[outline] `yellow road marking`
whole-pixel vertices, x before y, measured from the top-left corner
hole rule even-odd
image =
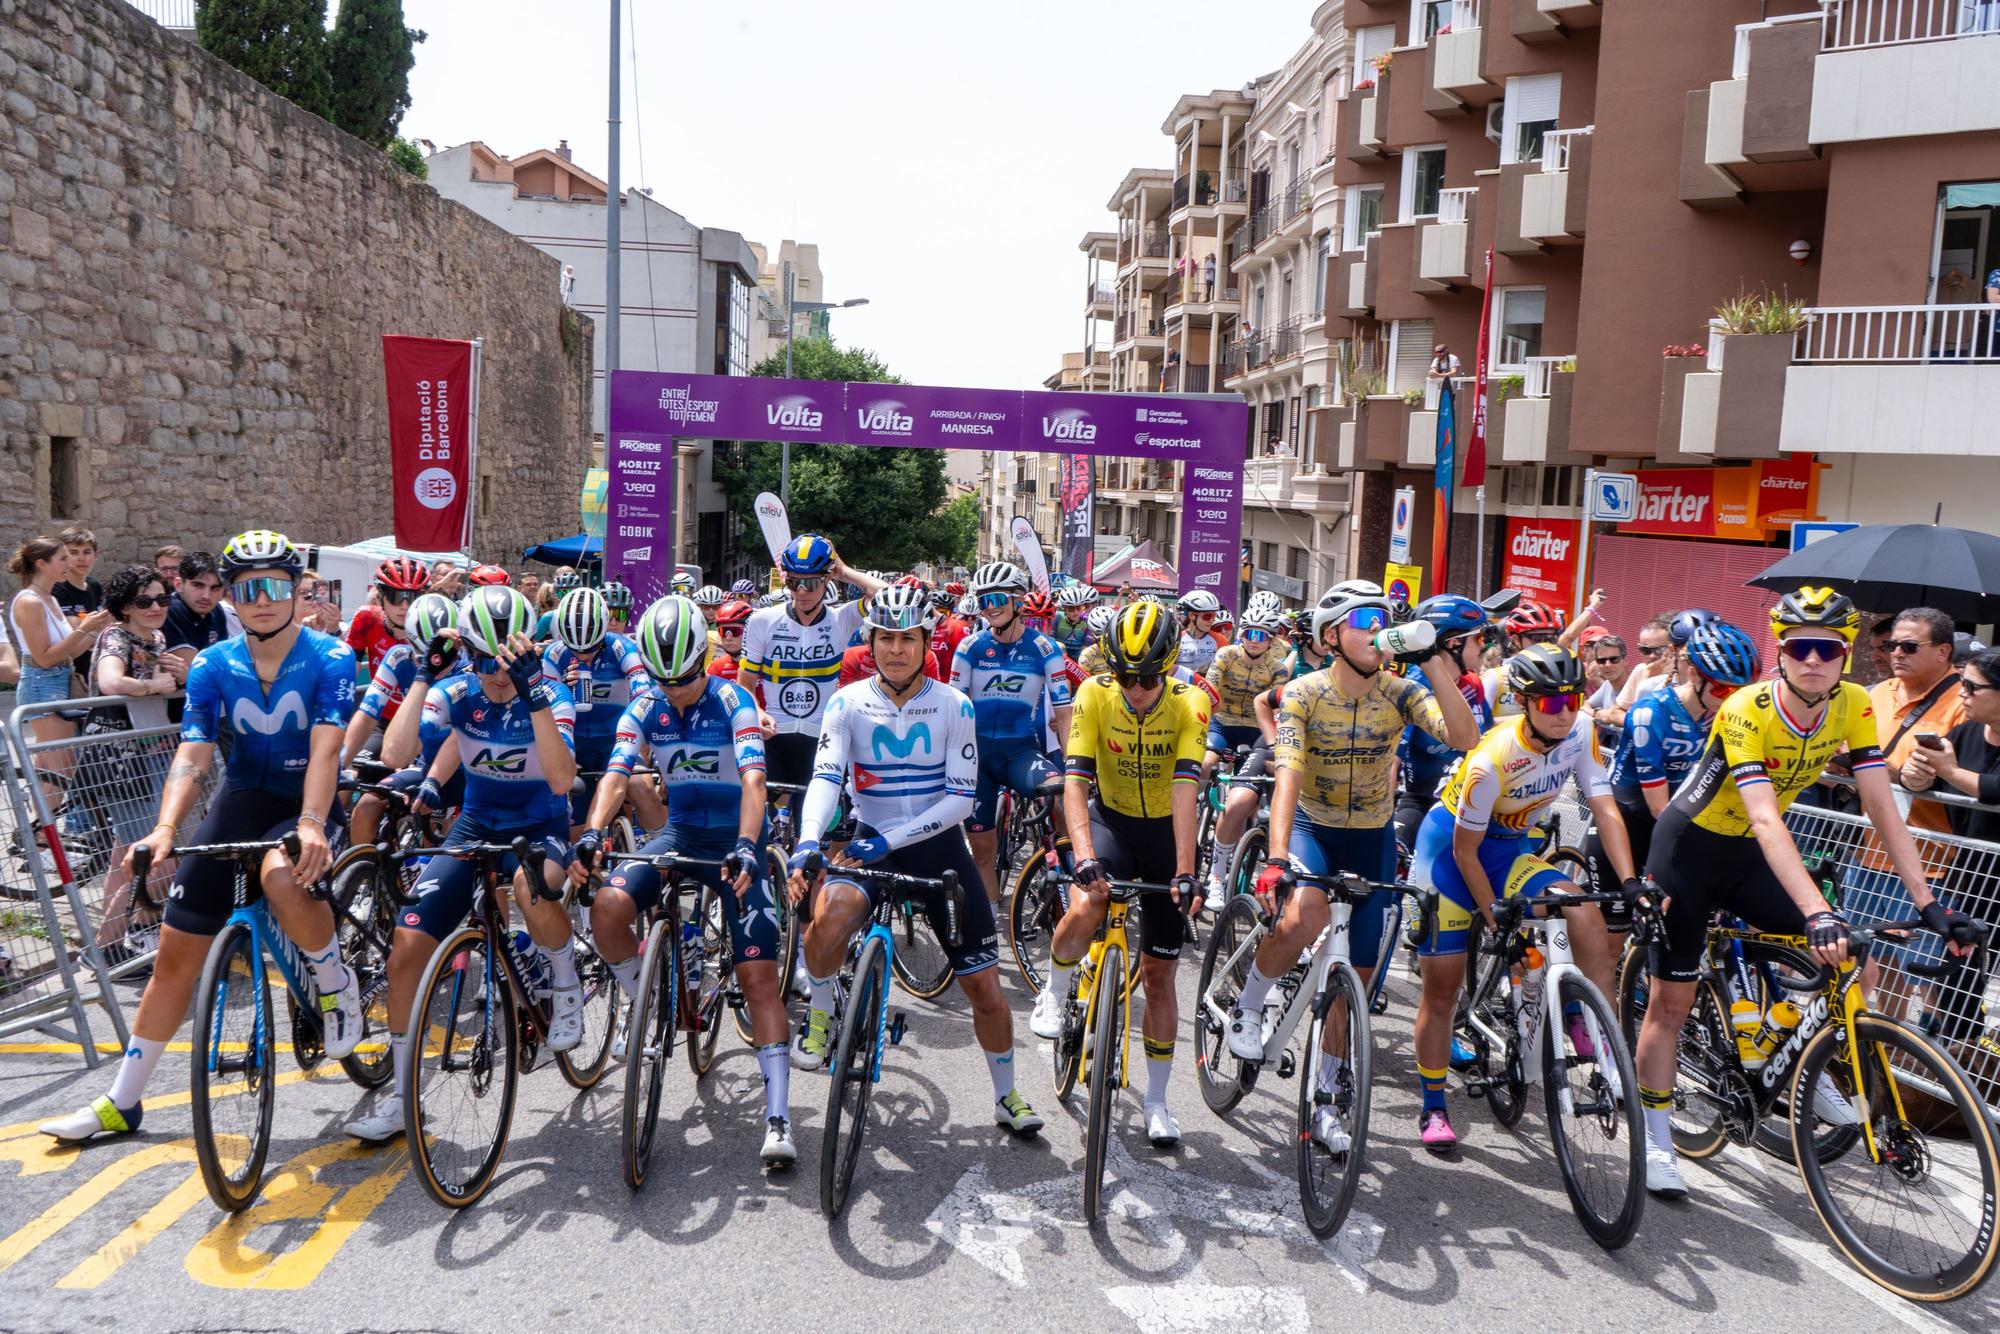
[[[58,1148],[55,1139],[39,1135],[37,1127],[50,1117],[0,1127],[0,1161],[15,1156],[10,1145],[6,1141],[32,1134],[37,1137],[29,1143],[44,1146],[49,1152],[65,1159],[59,1166],[68,1166],[81,1150],[73,1148]],[[337,1064],[328,1063],[317,1067],[314,1071],[294,1070],[277,1076],[273,1083],[277,1087],[326,1074],[342,1074]],[[192,1090],[185,1090],[145,1101],[145,1110],[150,1115],[162,1110],[188,1104],[192,1098]],[[216,1097],[236,1096],[249,1090],[247,1084],[220,1091]],[[33,1170],[24,1170],[24,1175],[33,1175],[36,1171],[58,1170],[49,1166]]]
[[[0,1273],[5,1271],[134,1177],[152,1168],[169,1163],[196,1163],[194,1141],[190,1138],[149,1145],[106,1166],[81,1187],[55,1202],[34,1219],[0,1242]],[[204,1192],[196,1173],[193,1194],[183,1199],[185,1188],[177,1189],[94,1258],[101,1262],[119,1242],[133,1243],[123,1253],[125,1259],[197,1201]],[[178,1201],[178,1206],[162,1223],[155,1218],[169,1203]],[[139,1238],[135,1234],[151,1220],[158,1224]],[[121,1259],[109,1266],[114,1271]]]
[[[408,1152],[400,1145],[384,1154],[355,1142],[322,1144],[299,1155],[267,1182],[261,1202],[243,1213],[223,1218],[188,1254],[183,1264],[189,1276],[208,1287],[232,1289],[295,1290],[309,1286],[409,1171]],[[321,1217],[321,1225],[296,1248],[279,1257],[249,1244],[249,1239],[266,1225]],[[318,1181],[320,1171],[337,1163],[376,1159],[380,1166],[361,1181],[343,1191]]]

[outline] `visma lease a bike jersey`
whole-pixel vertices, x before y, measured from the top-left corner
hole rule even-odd
[[[776,606],[753,612],[746,626],[740,672],[754,674],[763,684],[763,699],[779,733],[817,734],[829,700],[835,692],[843,653],[861,623],[859,603],[824,608],[810,626],[798,621],[789,606]]]
[[[502,706],[487,698],[476,675],[464,672],[434,686],[426,697],[423,723],[448,727],[455,738],[466,783],[463,813],[501,828],[569,819],[570,793],[551,790],[536,747],[530,710],[518,695]],[[574,751],[574,706],[567,688],[545,673],[540,684],[552,693],[551,712],[565,744]]]
[[[353,651],[338,639],[308,628],[301,629],[268,691],[258,679],[247,636],[228,639],[201,650],[188,671],[181,740],[215,745],[225,728],[235,737],[224,773],[230,789],[263,791],[293,798],[301,797],[311,749],[311,731],[318,726],[346,727],[353,711],[356,664]]]
[[[1585,800],[1611,793],[1594,728],[1583,719],[1558,743],[1544,752],[1524,735],[1530,724],[1520,713],[1493,726],[1450,774],[1438,799],[1463,829],[1488,832],[1489,837],[1523,837],[1533,832],[1543,812],[1554,803],[1573,775]]]
[[[1854,773],[1885,765],[1869,692],[1855,682],[1843,681],[1826,704],[1818,721],[1807,728],[1786,709],[1784,691],[1777,682],[1759,681],[1735,691],[1717,714],[1706,748],[1669,804],[1706,830],[1727,836],[1750,838],[1753,832],[1739,789],[1761,783],[1770,786],[1781,816],[1801,791],[1817,782],[1831,756],[1846,750]]]
[[[974,707],[959,690],[926,678],[917,693],[899,709],[875,677],[838,690],[826,711],[801,825],[800,840],[818,842],[833,818],[843,782],[851,790],[855,817],[884,837],[892,850],[955,828],[971,814],[978,778]]]
[[[1678,785],[1706,745],[1710,720],[1697,720],[1689,714],[1670,682],[1657,690],[1642,694],[1627,713],[1623,734],[1610,762],[1609,775],[1614,792],[1624,794],[1628,801],[1636,800],[1641,789]]]
[[[992,741],[1030,740],[1045,746],[1047,726],[1056,709],[1070,706],[1071,694],[1062,651],[1053,639],[1039,632],[1025,631],[1011,643],[1001,642],[990,629],[964,638],[952,656],[951,684],[972,699],[978,737]]]
[[[575,734],[580,744],[612,738],[618,731],[622,714],[634,699],[650,690],[651,682],[634,642],[622,634],[608,633],[588,662],[561,642],[550,645],[543,653],[545,673],[566,684],[576,708]]]
[[[660,694],[647,694],[631,702],[619,720],[610,771],[628,775],[649,754],[664,786],[671,824],[708,830],[735,829],[739,824],[742,773],[766,769],[766,757],[756,706],[746,689],[720,678],[709,677],[703,695],[687,711],[678,710]]]

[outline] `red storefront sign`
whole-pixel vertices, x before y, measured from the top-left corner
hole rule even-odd
[[[1558,518],[1528,519],[1516,517],[1508,519],[1506,552],[1500,575],[1500,587],[1520,589],[1525,599],[1541,603],[1567,614],[1574,604],[1575,576],[1580,530],[1578,520]]]
[[[470,341],[387,335],[382,339],[388,398],[388,421],[392,471],[394,537],[398,546],[419,551],[456,551],[469,540],[471,458],[475,433],[476,346]]]
[[[1738,467],[1639,470],[1635,474],[1639,489],[1635,519],[1618,526],[1621,533],[1693,537],[1764,542],[1769,530],[1799,519],[1817,518],[1817,469],[1810,455],[1795,455]]]

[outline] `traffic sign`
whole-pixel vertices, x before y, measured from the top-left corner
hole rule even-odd
[[[1790,527],[1790,550],[1795,553],[1824,538],[1856,528],[1859,524],[1847,522],[1794,521]]]
[[[1396,489],[1394,496],[1392,532],[1390,541],[1389,560],[1397,564],[1406,564],[1410,558],[1411,529],[1413,520],[1415,491],[1411,486]]]
[[[1623,473],[1595,472],[1590,491],[1589,516],[1592,521],[1619,523],[1632,520],[1637,513],[1638,481],[1634,475]]]
[[[1413,605],[1420,600],[1423,573],[1422,568],[1391,561],[1386,567],[1383,583],[1384,591],[1391,600],[1398,600]]]

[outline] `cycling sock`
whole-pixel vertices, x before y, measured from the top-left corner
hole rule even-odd
[[[1443,1069],[1431,1070],[1418,1065],[1422,1098],[1421,1115],[1434,1111],[1444,1111],[1446,1106],[1445,1092],[1447,1071]]]
[[[1000,1053],[984,1052],[997,1103],[1015,1088],[1013,1053],[1011,1046],[1008,1051]]]
[[[579,984],[575,960],[573,940],[566,939],[561,946],[554,948],[540,947],[549,967],[552,987],[557,990],[575,989]]]
[[[1161,1040],[1145,1037],[1143,1044],[1147,1062],[1148,1089],[1145,1101],[1147,1106],[1165,1106],[1177,1038]]]
[[[1337,1089],[1340,1077],[1346,1068],[1347,1061],[1330,1057],[1323,1057],[1318,1068],[1318,1085],[1321,1092],[1332,1093]]]
[[[789,1072],[788,1043],[780,1042],[756,1048],[757,1059],[765,1083],[766,1117],[788,1117],[789,1093]]]
[[[323,952],[316,953],[300,948],[321,994],[331,994],[337,992],[347,984],[349,974],[341,961],[337,935],[328,942]]]
[[[1235,841],[1224,843],[1218,837],[1213,844],[1214,851],[1209,877],[1212,883],[1221,883],[1233,861],[1233,857],[1237,846]]]
[[[1049,988],[1054,995],[1060,999],[1066,999],[1068,995],[1070,979],[1079,960],[1073,959],[1065,961],[1052,956],[1049,973]]]
[[[834,1008],[836,977],[820,978],[807,973],[810,993],[809,1008],[831,1015]]]
[[[631,958],[620,962],[607,964],[609,969],[624,995],[628,998],[635,997],[642,965],[642,956],[636,955]]]
[[[165,1040],[156,1041],[132,1035],[115,1075],[108,1097],[122,1112],[138,1105],[144,1090],[167,1045]]]
[[[1260,1011],[1276,979],[1264,976],[1253,960],[1248,975],[1236,1006],[1247,1014]]]
[[[1638,1091],[1646,1125],[1647,1138],[1651,1147],[1671,1153],[1673,1149],[1671,1126],[1672,1090],[1657,1090],[1641,1085]]]
[[[394,1095],[400,1099],[407,1097],[410,1081],[412,1050],[410,1033],[391,1033],[391,1040],[394,1081]]]

